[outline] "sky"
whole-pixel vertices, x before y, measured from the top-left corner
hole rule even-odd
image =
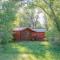
[[[41,21],[41,24],[44,24],[45,19],[44,18],[44,13],[40,13],[39,15],[39,19],[38,19],[40,23]]]
[[[46,21],[44,17],[44,13],[40,13],[39,16],[38,20],[43,28],[44,27],[45,27],[46,22],[44,21]]]
[[[44,25],[46,20],[45,20],[44,16],[45,17],[44,13],[41,9],[37,8],[36,9],[36,15],[38,12],[38,21],[40,22],[41,26],[46,26]]]

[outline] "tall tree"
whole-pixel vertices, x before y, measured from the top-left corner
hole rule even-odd
[[[50,19],[51,20],[55,21],[54,22],[54,24],[57,28],[60,33],[60,22],[59,24],[60,20],[60,15],[59,17],[60,11],[59,13],[60,7],[60,3],[59,5],[60,0],[33,0],[32,5],[31,3],[30,7],[35,7],[33,6],[41,8],[47,15]]]
[[[11,32],[13,25],[13,23],[12,23],[15,19],[15,12],[16,14],[15,9],[15,4],[14,3],[16,2],[8,1],[3,1],[1,4],[1,8],[0,12],[1,10],[0,15],[0,31],[1,33],[0,34],[2,34],[1,38],[1,42],[4,43],[8,43],[8,40],[9,42],[12,38],[12,34],[11,36],[12,33]]]

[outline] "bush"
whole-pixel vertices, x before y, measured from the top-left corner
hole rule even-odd
[[[58,31],[54,29],[50,31],[47,31],[46,36],[48,40],[48,41],[53,47],[57,47],[55,46],[59,47],[60,45],[60,33],[59,35],[60,31],[59,33]]]

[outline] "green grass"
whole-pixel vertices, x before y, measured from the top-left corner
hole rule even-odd
[[[24,42],[10,43],[6,45],[5,50],[4,48],[1,52],[0,50],[0,60],[60,60],[60,48],[54,48],[47,42],[33,41],[34,42],[30,41],[24,41]]]

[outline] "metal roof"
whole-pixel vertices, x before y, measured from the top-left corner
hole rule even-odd
[[[36,32],[46,32],[46,29],[41,28],[43,29],[36,29],[28,28],[29,29]],[[21,28],[16,28],[12,30],[14,31],[18,31],[21,30],[19,31],[23,30],[28,29],[25,27]]]
[[[17,31],[27,29],[25,27],[23,28],[14,28],[13,31]]]
[[[33,29],[33,31],[40,32],[46,32],[46,29]]]

